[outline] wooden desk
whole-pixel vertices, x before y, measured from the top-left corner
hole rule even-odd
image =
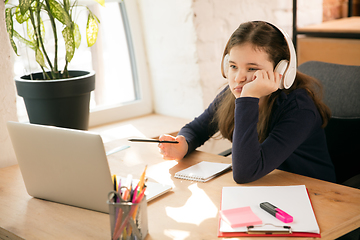
[[[152,201],[148,205],[149,234],[146,240],[173,239],[217,239],[218,221],[218,212],[220,204],[221,189],[225,186],[236,186],[232,178],[232,172],[227,173],[205,183],[198,183],[174,178],[174,173],[200,161],[229,162],[231,159],[203,152],[195,152],[182,161],[164,161],[159,154],[156,144],[130,143],[131,148],[109,156],[109,163],[112,173],[122,175],[133,173],[134,177],[140,177],[145,165],[148,165],[147,175],[149,179],[173,185],[172,191]],[[77,239],[110,239],[110,233],[109,216],[106,214],[32,198],[26,192],[18,165],[0,169],[0,239]],[[334,239],[360,226],[360,190],[350,188],[286,172],[276,170],[259,180],[249,184],[243,184],[248,186],[299,185],[304,184],[308,188],[323,239]],[[120,140],[107,144],[107,151],[124,143]]]

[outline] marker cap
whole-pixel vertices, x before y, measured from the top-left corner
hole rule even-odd
[[[293,222],[293,217],[285,212],[278,208],[275,210],[277,211],[276,216],[276,218],[280,220],[285,223],[288,223]]]

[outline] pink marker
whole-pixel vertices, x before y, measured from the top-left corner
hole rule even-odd
[[[260,204],[260,207],[278,219],[285,223],[288,223],[293,222],[293,217],[282,210],[273,205],[268,202],[264,202]]]

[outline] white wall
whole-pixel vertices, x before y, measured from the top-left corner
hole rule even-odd
[[[145,40],[153,91],[155,111],[162,114],[186,118],[192,118],[201,113],[209,104],[219,90],[226,82],[222,77],[220,71],[220,65],[223,49],[229,37],[241,22],[253,20],[264,20],[272,22],[281,27],[292,37],[292,1],[285,0],[174,0],[138,0],[142,14],[145,33]],[[322,22],[322,0],[298,0],[298,27]]]
[[[17,121],[16,109],[15,94],[15,87],[13,79],[11,55],[11,48],[6,31],[5,22],[5,12],[4,1],[0,1],[0,74],[0,140],[0,167],[4,167],[12,165],[17,163],[6,126],[6,121]]]
[[[203,108],[202,97],[202,90],[200,84],[200,75],[197,63],[198,59],[196,45],[196,35],[193,18],[192,0],[139,0],[140,11],[143,18],[143,26],[152,86],[154,106],[155,112],[162,114],[187,118],[194,116],[201,112]]]

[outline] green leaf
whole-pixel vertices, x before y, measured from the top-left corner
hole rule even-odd
[[[96,15],[92,14],[92,16],[96,19],[97,23],[100,23],[100,21],[97,17]]]
[[[94,19],[98,22],[96,23],[100,23],[100,21],[96,15],[87,7],[87,9],[89,13],[91,16],[91,17],[96,18]]]
[[[79,27],[75,22],[74,24],[75,28],[74,29],[74,33],[75,47],[78,49],[80,47],[81,41],[81,34],[79,28]]]
[[[95,19],[92,14],[89,14],[87,24],[86,31],[86,35],[88,46],[89,47],[91,47],[95,43],[97,39],[98,29],[98,25]]]
[[[65,27],[63,31],[62,32],[63,37],[65,41],[66,53],[66,59],[69,63],[72,59],[75,51],[75,44],[74,35],[74,31],[72,31],[70,27]]]
[[[47,0],[49,1],[50,9],[51,12],[55,18],[68,27],[71,27],[72,25],[71,17],[70,16],[68,12],[63,8],[61,4],[54,0]]]
[[[7,30],[8,33],[10,38],[12,38],[13,34],[13,23],[11,11],[11,8],[7,8],[5,11],[5,18]]]
[[[36,40],[35,37],[36,36],[35,33],[34,28],[29,18],[27,22],[26,21],[27,27],[27,34],[30,40],[30,41],[34,41]],[[43,40],[45,37],[45,27],[43,22],[41,18],[40,21],[40,33]]]
[[[10,37],[10,42],[13,49],[16,54],[17,55],[18,55],[17,51],[17,47],[13,39],[11,38]]]
[[[30,41],[21,36],[18,32],[14,30],[14,37],[16,37],[20,41],[25,44],[29,47],[35,51],[37,47],[35,42]]]
[[[40,34],[42,39],[45,39],[45,28],[44,24],[42,20],[42,18],[40,18]]]
[[[94,0],[97,2],[102,6],[105,7],[105,0]]]
[[[33,25],[32,25],[30,20],[29,19],[26,23],[27,31],[27,36],[29,37],[30,41],[35,41],[35,33]]]
[[[5,11],[5,18],[7,30],[9,37],[10,42],[13,49],[16,54],[17,55],[18,55],[17,51],[17,47],[13,39],[14,31],[13,27],[13,23],[11,11],[11,8],[7,8]]]
[[[37,63],[41,65],[42,67],[47,68],[47,66],[46,66],[43,54],[39,48],[36,48],[35,54]]]
[[[17,22],[21,24],[28,20],[30,17],[30,11],[26,11],[25,14],[22,14],[19,7],[17,7],[15,13],[16,18]]]
[[[26,15],[25,14],[29,9],[33,0],[19,0],[19,4],[20,10],[22,15]]]

